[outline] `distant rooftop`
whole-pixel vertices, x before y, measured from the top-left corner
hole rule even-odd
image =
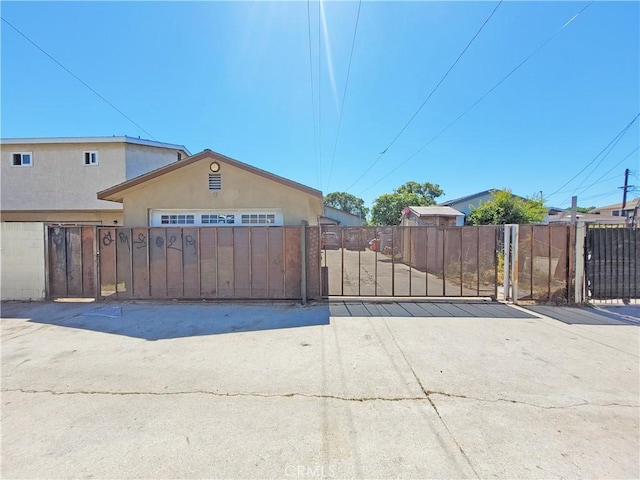
[[[456,198],[449,200],[444,201],[437,204],[443,206],[448,206],[459,203],[467,201],[490,194],[501,191],[500,189],[489,189],[483,191]],[[512,193],[513,196],[519,198],[526,200],[526,198]]]
[[[483,191],[461,197],[456,198],[442,202],[439,205],[445,206],[465,201],[474,198],[482,196],[498,191],[497,189],[491,189]]]
[[[418,216],[464,216],[464,214],[453,208],[446,206],[411,206],[407,208],[409,208],[412,212]]]
[[[126,143],[178,150],[184,151],[189,156],[191,155],[184,145],[180,145],[133,137],[125,136],[98,136],[96,137],[47,137],[25,138],[4,138],[0,139],[0,144],[12,145],[19,144],[65,144],[88,143]]]
[[[591,210],[589,213],[597,213],[602,210],[615,209],[622,209],[622,202],[614,204],[600,207]],[[640,196],[635,198],[627,201],[626,204],[625,209],[633,209],[640,205]]]
[[[328,212],[333,212],[345,215],[347,215],[360,219],[361,217],[360,215],[354,214],[350,212],[347,212],[338,208],[332,207],[333,206],[324,205],[325,213]]]

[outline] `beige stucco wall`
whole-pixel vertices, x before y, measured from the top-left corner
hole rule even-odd
[[[97,192],[125,180],[125,151],[124,144],[41,144],[1,145],[1,187],[0,205],[3,210],[74,210],[117,209],[112,203],[96,199]],[[12,152],[25,152],[32,152],[33,165],[29,167],[12,167]],[[98,151],[98,166],[84,166],[83,151]]]
[[[45,252],[44,227],[43,223],[8,223],[2,222],[0,234],[0,296],[1,300],[41,300],[45,298]]]
[[[91,211],[70,210],[62,211],[2,211],[0,214],[0,220],[8,222],[36,222],[77,224],[106,225],[111,226],[116,225],[121,226],[123,223],[123,215],[120,204],[109,202],[116,207],[120,207],[120,211],[103,211],[99,210]]]
[[[126,169],[125,174],[127,180],[138,176],[163,166],[177,161],[178,157],[178,152],[182,152],[182,159],[186,158],[186,153],[181,151],[164,148],[133,144],[125,143]],[[115,183],[107,186],[109,187],[114,185]]]
[[[24,217],[40,221],[71,221],[74,215],[61,219],[53,211],[72,210],[70,211],[121,210],[121,205],[97,199],[97,193],[124,181],[176,161],[178,150],[128,143],[90,142],[92,143],[7,144],[0,145],[1,157],[1,171],[0,208],[3,214],[17,211],[30,212],[48,212],[53,216],[45,217]],[[12,156],[14,152],[32,152],[32,167],[12,167]],[[89,166],[84,165],[84,151],[98,151],[98,164]],[[110,224],[116,219],[121,223],[121,215],[113,219],[107,218],[105,222]],[[23,220],[23,218],[12,216],[12,220]],[[186,153],[182,152],[185,159]]]
[[[124,207],[124,226],[149,226],[149,210],[154,209],[212,209],[283,209],[284,225],[298,225],[303,219],[312,225],[316,225],[318,216],[322,214],[322,199],[300,190],[249,172],[218,160],[221,166],[222,190],[214,193],[208,189],[209,166],[213,159],[203,159],[132,188],[125,192],[123,199]]]

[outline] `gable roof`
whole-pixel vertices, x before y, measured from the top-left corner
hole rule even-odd
[[[497,192],[504,190],[505,189],[490,189],[483,191],[450,200],[439,203],[438,205],[445,206],[450,206],[453,204],[469,201],[475,198],[480,197]],[[519,198],[523,200],[527,200],[527,198],[518,195],[511,192],[511,196]]]
[[[354,217],[354,219],[361,219],[361,216],[330,206],[326,205],[324,205],[325,214],[325,218],[327,213],[333,213]]]
[[[438,204],[438,205],[443,206],[449,206],[452,204],[458,203],[470,200],[474,198],[484,196],[492,193],[498,191],[498,189],[491,189],[472,194],[457,198],[445,201]]]
[[[281,184],[304,192],[308,194],[322,198],[322,192],[312,188],[257,168],[247,164],[215,152],[209,149],[205,149],[204,151],[176,162],[169,164],[136,177],[121,183],[102,191],[97,194],[98,199],[121,202],[123,197],[122,193],[131,188],[145,183],[151,180],[197,162],[206,158],[219,161]]]
[[[182,151],[189,155],[191,155],[184,145],[180,145],[126,136],[97,136],[95,137],[49,137],[27,138],[4,138],[0,139],[0,144],[12,145],[29,144],[67,144],[90,143],[127,143]]]
[[[409,206],[408,208],[412,212],[418,217],[427,216],[464,216],[463,213],[451,207],[445,206]]]

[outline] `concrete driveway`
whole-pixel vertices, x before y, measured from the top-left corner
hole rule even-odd
[[[494,286],[481,283],[473,290],[462,286],[460,281],[448,280],[440,278],[435,275],[411,268],[397,259],[394,263],[390,255],[384,255],[370,250],[356,251],[344,249],[345,250],[322,250],[322,256],[321,265],[328,267],[328,287],[330,296],[374,296],[385,297],[398,296],[417,297],[432,296],[471,297],[484,296],[489,297],[497,295]]]
[[[2,478],[588,478],[636,478],[640,477],[639,413],[639,328],[627,323],[571,324],[528,311],[498,304],[367,304],[357,303],[314,306],[155,303],[135,304],[7,303],[2,305]]]

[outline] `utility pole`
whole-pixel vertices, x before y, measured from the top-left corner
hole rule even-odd
[[[624,182],[624,186],[619,188],[622,188],[623,192],[622,204],[620,212],[620,215],[629,218],[625,214],[625,212],[627,196],[628,191],[635,187],[634,186],[628,184],[629,171],[628,167],[625,171]]]
[[[626,204],[627,192],[629,188],[628,182],[629,170],[630,169],[625,169],[624,186],[622,187],[623,191],[622,207],[622,211],[624,211]]]

